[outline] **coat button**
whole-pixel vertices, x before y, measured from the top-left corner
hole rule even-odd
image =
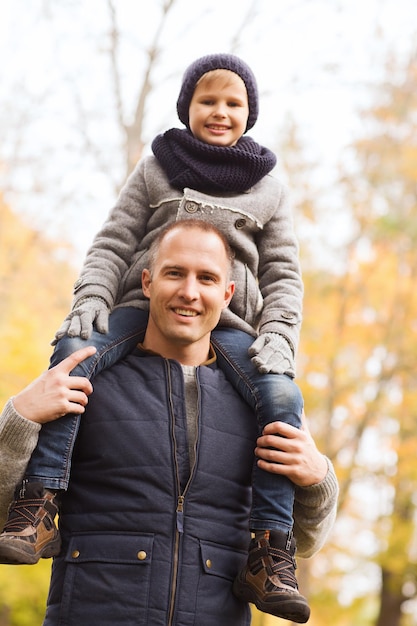
[[[74,550],[71,555],[72,557],[72,558],[76,559],[80,556],[80,552],[78,550]]]
[[[207,559],[206,562],[206,567],[210,569],[212,567],[212,563],[210,559]]]
[[[141,551],[138,552],[137,555],[138,560],[140,560],[142,561],[146,559],[147,555],[146,551],[141,550]]]
[[[198,204],[194,202],[188,201],[187,201],[185,205],[185,211],[192,214],[197,212],[198,210]]]
[[[243,229],[246,224],[246,219],[242,218],[239,218],[235,223],[235,228],[238,229]]]

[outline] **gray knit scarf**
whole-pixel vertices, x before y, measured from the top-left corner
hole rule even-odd
[[[173,128],[157,136],[152,143],[152,150],[165,172],[171,185],[181,190],[187,187],[203,192],[210,193],[228,192],[243,193],[252,187],[273,169],[276,163],[276,156],[269,149],[262,146],[249,137],[241,137],[235,146],[231,147],[214,146],[203,142],[195,138],[189,130]]]

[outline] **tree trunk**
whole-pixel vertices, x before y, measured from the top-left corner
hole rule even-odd
[[[402,592],[402,581],[401,577],[386,570],[382,569],[382,582],[380,596],[380,611],[375,626],[400,626],[402,613],[401,608],[405,598]]]

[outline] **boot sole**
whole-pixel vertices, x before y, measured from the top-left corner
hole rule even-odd
[[[310,614],[310,609],[303,596],[296,596],[292,599],[280,600],[276,602],[263,602],[253,590],[250,586],[244,584],[236,579],[233,585],[233,592],[236,597],[242,601],[254,604],[259,611],[297,623],[305,623],[309,620]]]
[[[61,540],[59,536],[47,543],[38,553],[31,554],[17,545],[16,539],[2,539],[0,542],[0,564],[19,565],[30,565],[37,564],[41,558],[51,558],[59,554],[61,547]]]

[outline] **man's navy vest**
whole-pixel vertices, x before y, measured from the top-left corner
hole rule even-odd
[[[196,368],[199,393],[198,436],[195,465],[190,475],[182,369],[177,362],[136,352],[96,377],[87,411],[83,416],[75,450],[69,491],[63,497],[60,520],[64,548],[54,563],[45,626],[246,626],[250,624],[250,607],[232,595],[232,581],[246,560],[249,537],[248,525],[251,500],[251,479],[257,430],[255,416],[215,365]]]

